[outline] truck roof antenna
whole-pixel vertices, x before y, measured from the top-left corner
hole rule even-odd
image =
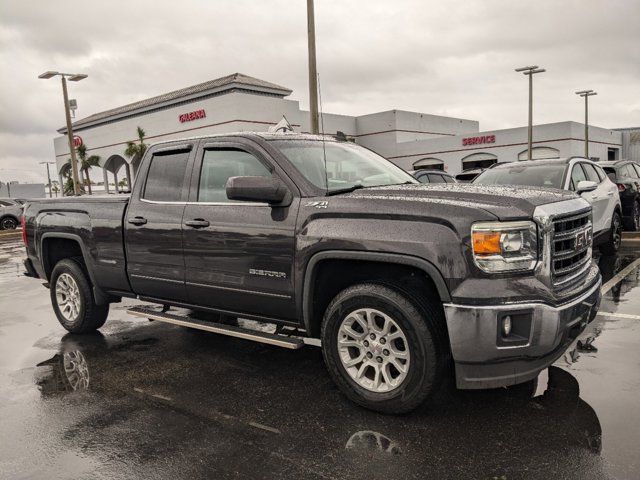
[[[327,165],[324,128],[323,113],[322,100],[320,82],[320,76],[317,72],[317,80],[319,101],[320,113],[320,122],[322,139],[323,155],[324,165],[325,179],[325,183],[327,191],[329,190],[328,178]]]

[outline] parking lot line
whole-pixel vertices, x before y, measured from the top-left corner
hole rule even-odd
[[[256,422],[251,421],[247,424],[255,428],[271,432],[272,433],[281,434],[281,431],[275,428]]]
[[[618,317],[623,318],[640,320],[640,315],[629,314],[613,312],[603,312],[601,311],[597,314],[601,316]]]
[[[640,257],[623,269],[614,276],[601,287],[602,294],[606,293],[637,267],[640,266]]]

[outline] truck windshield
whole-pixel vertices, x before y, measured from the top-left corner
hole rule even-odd
[[[418,183],[411,175],[384,158],[373,152],[352,143],[330,141],[324,142],[317,140],[295,140],[274,140],[270,143],[281,151],[300,173],[316,187],[327,190],[328,193],[356,188],[411,183]]]
[[[566,165],[562,164],[542,164],[534,165],[523,163],[516,163],[512,166],[490,169],[485,171],[474,180],[472,184],[507,185],[515,185],[549,187],[561,189]]]

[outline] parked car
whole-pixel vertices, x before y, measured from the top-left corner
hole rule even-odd
[[[14,199],[6,198],[2,198],[0,201],[0,230],[11,230],[16,228],[20,223],[22,215],[23,205]]]
[[[421,183],[458,183],[453,176],[441,170],[421,169],[408,172]]]
[[[478,167],[479,168],[471,168],[463,170],[463,171],[455,176],[456,181],[462,183],[470,183],[479,175],[486,169]]]
[[[371,151],[352,143],[309,135],[245,132],[171,141],[150,146],[143,157],[131,196],[43,199],[27,203],[23,233],[27,249],[26,271],[46,281],[57,320],[70,332],[83,333],[99,329],[107,319],[110,304],[128,296],[159,305],[129,308],[131,315],[294,349],[304,345],[302,337],[320,338],[325,362],[333,380],[347,397],[368,408],[389,413],[409,412],[434,393],[449,365],[454,364],[457,387],[476,389],[510,386],[531,380],[558,358],[598,312],[602,277],[591,257],[591,205],[571,192],[539,189],[513,189],[505,203],[503,187],[421,184],[400,168]],[[244,318],[275,325],[275,334],[250,328]],[[244,319],[236,325],[216,321],[215,315]]]
[[[598,163],[613,182],[617,185],[621,202],[623,223],[626,230],[635,231],[640,231],[640,164],[632,161],[618,160],[620,161],[606,161]]]
[[[574,191],[591,204],[593,208],[593,244],[598,245],[604,254],[614,254],[620,247],[622,236],[622,209],[617,187],[609,178],[600,166],[596,163],[581,157],[570,157],[572,158],[525,161],[508,163],[501,165],[494,165],[476,178],[473,183],[479,185],[522,185],[553,188]]]

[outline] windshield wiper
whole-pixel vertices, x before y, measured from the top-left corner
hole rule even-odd
[[[342,189],[329,190],[326,192],[326,196],[330,196],[340,194],[353,192],[353,191],[358,189],[365,188],[364,185],[360,184],[356,184],[349,187],[341,188]]]

